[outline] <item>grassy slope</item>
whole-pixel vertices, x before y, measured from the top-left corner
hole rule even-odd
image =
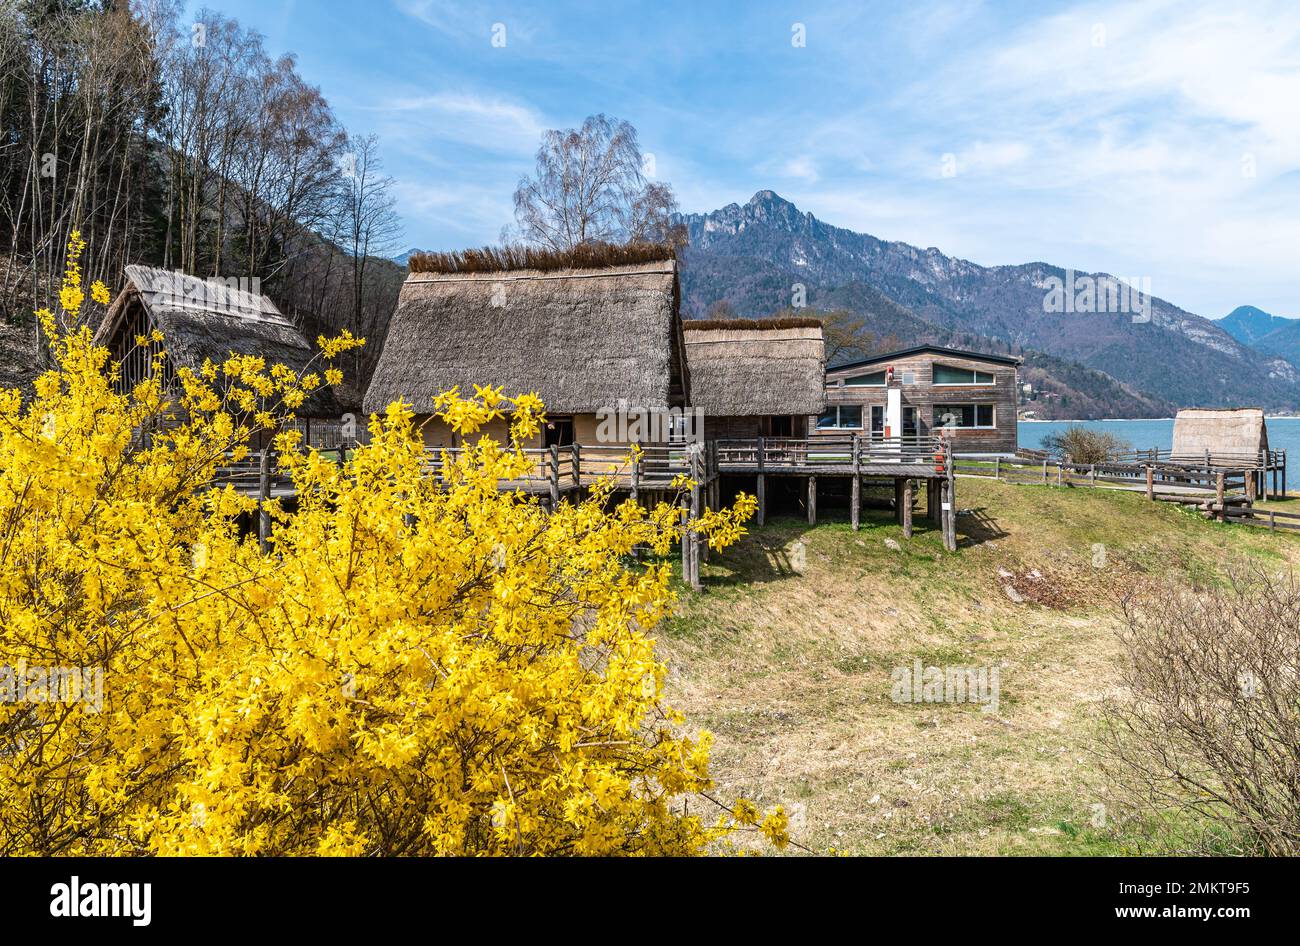
[[[693,724],[715,732],[715,774],[723,791],[790,806],[799,837],[815,849],[867,854],[1123,853],[1151,850],[1138,824],[1092,828],[1094,805],[1109,803],[1093,747],[1102,696],[1115,689],[1117,594],[1155,580],[1211,580],[1227,559],[1241,555],[1279,566],[1300,558],[1300,536],[1205,522],[1193,514],[1134,493],[1003,484],[963,478],[958,485],[960,552],[947,554],[925,520],[909,542],[887,513],[870,513],[856,535],[842,520],[811,527],[793,519],[776,520],[704,567],[705,594],[683,593],[677,616],[660,628],[660,649],[671,666],[670,697]],[[991,715],[972,705],[893,703],[890,672],[919,656],[925,665],[1000,666],[1001,712]],[[1096,543],[1105,545],[1105,566],[1093,567]],[[1004,590],[1008,581],[1023,592],[1018,604]],[[902,543],[899,552],[885,546],[887,537]]]

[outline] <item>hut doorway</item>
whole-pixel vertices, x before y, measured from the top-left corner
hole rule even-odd
[[[559,446],[568,446],[574,444],[574,423],[572,417],[556,417],[550,419],[543,429],[544,447]]]

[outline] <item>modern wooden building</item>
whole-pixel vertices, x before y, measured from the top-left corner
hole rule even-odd
[[[94,336],[95,344],[109,349],[112,359],[121,364],[120,382],[125,389],[152,375],[157,352],[167,352],[161,368],[164,384],[172,384],[177,366],[198,370],[207,360],[219,365],[233,354],[262,356],[269,365],[282,364],[299,372],[325,367],[315,362],[318,352],[300,329],[265,296],[218,279],[206,279],[177,272],[138,265],[125,266],[126,286],[111,304]],[[294,412],[308,442],[316,443],[314,425],[336,431],[342,414],[334,390],[324,385]],[[162,332],[163,341],[138,345],[135,340],[156,330]]]
[[[805,438],[810,418],[820,415],[825,405],[823,328],[820,320],[813,318],[780,318],[685,321],[685,348],[690,379],[690,404],[701,416],[706,441],[749,439],[758,437]]]
[[[813,436],[838,436],[858,434],[872,438],[943,436],[951,441],[953,452],[1011,454],[1017,449],[1017,374],[1020,358],[924,345],[892,352],[826,369],[826,406],[815,420]]]
[[[456,386],[463,393],[488,383],[511,395],[535,392],[543,401],[549,422],[531,448],[624,441],[659,442],[668,438],[614,437],[598,428],[605,417],[661,417],[686,406],[688,388],[676,261],[671,247],[638,246],[630,248],[579,249],[572,254],[519,251],[484,251],[467,254],[414,255],[382,353],[363,402],[366,413],[380,412],[398,398],[412,404],[428,447],[459,447],[459,436],[433,414],[433,396]],[[508,424],[501,420],[478,434],[505,440]]]

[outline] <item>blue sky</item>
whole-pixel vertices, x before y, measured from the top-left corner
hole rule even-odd
[[[632,121],[659,177],[673,184],[683,211],[706,212],[769,187],[829,223],[940,250],[987,265],[1038,260],[1150,280],[1153,293],[1196,313],[1216,318],[1247,302],[1283,316],[1300,314],[1300,4],[1266,2],[936,3],[574,3],[442,2],[438,0],[222,0],[209,5],[264,33],[272,53],[295,52],[303,76],[320,86],[349,130],[379,134],[387,170],[396,180],[407,245],[442,250],[494,242],[511,218],[511,195],[547,127],[571,127],[597,111]],[[505,46],[492,44],[496,23],[504,26]],[[806,45],[791,42],[801,23]]]

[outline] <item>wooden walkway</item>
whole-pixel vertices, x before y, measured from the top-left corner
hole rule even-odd
[[[804,478],[808,524],[816,524],[819,479],[847,479],[850,484],[850,513],[852,529],[860,528],[861,488],[865,480],[893,482],[895,514],[906,538],[912,535],[916,482],[925,481],[928,517],[941,527],[945,548],[956,550],[955,478],[950,446],[942,437],[885,438],[854,436],[811,438],[765,438],[719,441],[697,444],[641,445],[639,456],[631,456],[627,444],[580,444],[524,449],[524,454],[535,459],[532,472],[519,479],[499,484],[499,489],[537,496],[552,509],[566,496],[579,495],[601,481],[613,481],[613,488],[634,498],[661,498],[672,491],[677,477],[688,477],[694,485],[683,505],[684,519],[697,518],[703,510],[723,507],[721,477],[755,479],[758,526],[766,522],[768,477]],[[293,483],[278,470],[269,450],[221,467],[212,485],[229,485],[262,501],[294,497]],[[426,474],[441,481],[447,466],[464,454],[465,448],[440,448],[426,452]],[[696,536],[683,543],[683,573],[686,580],[698,587],[700,556],[708,554]],[[270,529],[269,516],[263,512],[258,515],[259,534],[265,545]]]

